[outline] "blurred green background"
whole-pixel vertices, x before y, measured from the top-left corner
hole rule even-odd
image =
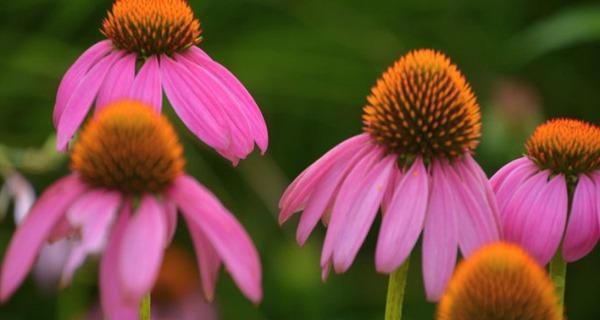
[[[471,83],[483,109],[484,135],[476,157],[489,174],[522,152],[525,139],[542,119],[561,116],[578,117],[598,124],[600,106],[600,5],[597,1],[517,0],[370,1],[352,0],[189,0],[204,29],[202,47],[216,60],[231,69],[246,85],[261,107],[270,132],[270,148],[264,157],[254,154],[235,168],[199,142],[178,122],[180,133],[185,144],[189,172],[215,192],[246,226],[262,256],[265,295],[263,303],[256,308],[242,296],[227,274],[222,272],[217,290],[217,306],[223,319],[382,319],[387,279],[373,269],[374,240],[373,231],[348,274],[331,276],[325,284],[320,280],[319,255],[325,229],[318,227],[305,247],[299,248],[293,240],[297,218],[282,227],[277,226],[277,201],[286,184],[328,149],[361,130],[361,108],[370,89],[381,72],[408,50],[427,47],[447,52]],[[102,38],[98,30],[111,1],[56,0],[2,1],[0,16],[0,143],[13,148],[40,147],[52,132],[51,115],[57,86],[64,72],[85,49]],[[30,278],[9,303],[0,307],[0,319],[72,319],[94,305],[97,296],[95,262],[92,258],[77,275],[74,284],[57,296],[39,291]],[[600,315],[600,258],[597,251],[569,266],[566,303],[569,319],[598,319]],[[425,301],[420,268],[420,243],[413,254],[406,299],[405,319],[432,319],[435,306]],[[34,184],[37,192],[68,171],[66,162],[49,171],[22,170]],[[15,225],[6,217],[0,226],[0,252],[4,251]],[[180,223],[176,241],[191,249],[185,228]]]

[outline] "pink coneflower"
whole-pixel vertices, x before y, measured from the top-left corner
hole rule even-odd
[[[187,127],[201,140],[235,164],[253,150],[255,141],[263,153],[268,145],[267,129],[260,110],[251,96],[237,78],[224,67],[210,58],[198,45],[201,41],[200,24],[185,0],[116,0],[100,31],[109,39],[101,41],[90,48],[73,64],[62,80],[58,90],[53,117],[54,124],[58,132],[57,148],[63,151],[95,102],[97,112],[109,102],[123,98],[132,98],[150,104],[160,113],[163,97],[163,89],[175,111]]]
[[[496,219],[496,205],[485,174],[471,156],[480,136],[480,110],[472,91],[459,71],[443,54],[430,50],[416,50],[404,56],[385,72],[373,89],[364,111],[364,133],[349,139],[337,146],[303,172],[286,190],[280,202],[280,223],[286,222],[296,211],[304,210],[297,231],[297,240],[302,246],[320,218],[328,225],[321,258],[324,278],[332,263],[336,272],[344,272],[350,267],[372,224],[381,205],[383,214],[375,260],[377,270],[386,273],[394,272],[407,258],[423,230],[423,271],[427,295],[430,300],[438,300],[456,264],[458,246],[466,257],[484,243],[497,240],[499,235]]]
[[[559,119],[549,121],[537,128],[526,144],[526,155],[507,164],[492,177],[491,183],[497,196],[503,231],[503,235],[506,240],[518,243],[530,252],[540,264],[544,265],[548,263],[556,252],[564,236],[562,255],[566,261],[571,262],[582,258],[594,248],[600,235],[599,217],[600,209],[600,128],[578,120]]]
[[[35,191],[29,182],[21,174],[14,170],[10,170],[5,176],[5,181],[0,191],[0,206],[0,210],[5,210],[9,203],[10,199],[14,199],[14,219],[16,224],[19,224],[23,219],[31,207],[35,200]]]
[[[150,292],[158,274],[164,250],[174,233],[179,209],[187,223],[197,254],[203,289],[208,299],[213,298],[218,272],[223,263],[241,290],[251,301],[258,303],[262,296],[260,263],[257,252],[248,235],[232,214],[225,209],[213,194],[184,172],[184,159],[177,135],[169,122],[152,108],[136,101],[121,101],[108,105],[90,121],[81,134],[71,153],[71,174],[57,182],[44,192],[17,230],[5,255],[0,281],[0,300],[6,301],[19,286],[30,269],[40,248],[45,242],[70,237],[78,240],[72,250],[63,270],[62,282],[67,284],[76,270],[84,261],[88,254],[102,253],[99,278],[103,310],[110,319],[137,319],[138,306],[143,296]]]

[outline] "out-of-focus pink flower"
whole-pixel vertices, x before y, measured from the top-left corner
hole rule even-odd
[[[102,253],[99,278],[102,307],[106,316],[111,319],[137,319],[140,300],[151,290],[160,269],[164,249],[171,241],[177,222],[177,209],[181,210],[191,235],[197,253],[203,291],[209,300],[213,297],[219,269],[223,263],[242,292],[253,302],[258,303],[262,297],[260,260],[249,236],[232,214],[226,209],[212,193],[184,172],[183,151],[173,128],[166,118],[147,105],[133,101],[122,101],[107,106],[88,123],[71,153],[71,174],[56,182],[43,193],[14,235],[6,252],[0,276],[0,300],[6,301],[20,285],[31,268],[40,248],[45,242],[70,237],[78,240],[72,249],[62,272],[62,283],[69,283],[74,273],[88,255]]]
[[[287,188],[280,201],[280,223],[284,222],[296,212],[303,210],[297,233],[297,240],[302,246],[320,219],[328,226],[321,258],[324,279],[332,263],[336,272],[345,272],[353,262],[381,206],[383,217],[376,250],[375,263],[378,271],[388,273],[398,268],[409,256],[419,236],[423,231],[423,269],[425,286],[429,300],[436,300],[441,296],[452,273],[457,259],[457,246],[466,257],[480,246],[499,239],[496,204],[486,176],[471,155],[480,137],[480,110],[471,89],[455,66],[443,54],[430,50],[418,50],[404,56],[382,76],[373,89],[364,112],[364,133],[349,139],[335,147],[307,169]]]
[[[53,118],[58,133],[57,148],[63,151],[95,102],[96,112],[112,101],[125,98],[137,99],[147,103],[160,112],[163,99],[163,90],[175,111],[183,122],[199,139],[236,164],[253,150],[255,142],[263,153],[268,147],[268,133],[263,117],[255,101],[238,79],[224,67],[213,60],[197,46],[201,40],[200,24],[185,0],[120,0],[115,2],[100,31],[109,39],[101,41],[90,48],[72,65],[63,78],[58,90]],[[141,65],[138,71],[135,65]]]
[[[577,120],[559,119],[549,121],[537,128],[526,144],[526,155],[509,163],[498,171],[490,180],[496,194],[500,213],[504,239],[520,244],[542,265],[547,264],[555,254],[564,236],[562,254],[566,261],[575,261],[587,255],[595,246],[600,236],[599,216],[600,212],[600,129],[596,126]],[[572,190],[572,201],[568,218],[569,201],[568,190]]]
[[[14,199],[14,218],[16,225],[20,223],[35,201],[35,191],[31,185],[21,174],[16,171],[11,171],[5,178],[5,182],[0,193],[7,195],[7,200],[11,198]]]

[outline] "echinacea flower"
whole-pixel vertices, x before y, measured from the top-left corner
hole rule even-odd
[[[437,320],[500,320],[558,320],[562,318],[552,283],[543,268],[519,246],[505,243],[496,243],[484,247],[477,251],[469,258],[459,264],[438,307]]]
[[[21,174],[14,170],[10,170],[5,176],[5,181],[0,191],[0,206],[5,207],[0,210],[5,211],[11,198],[14,200],[14,219],[16,224],[19,224],[23,219],[35,200],[35,191],[29,182]]]
[[[116,0],[111,10],[104,21],[101,31],[108,39],[99,42],[83,53],[67,72],[60,83],[54,108],[53,121],[57,131],[57,149],[64,150],[95,102],[96,112],[112,101],[125,98],[137,99],[150,105],[160,113],[163,99],[163,89],[174,110],[186,126],[201,140],[235,164],[250,153],[256,143],[263,153],[267,149],[268,135],[263,117],[255,101],[236,77],[224,67],[210,58],[199,46],[201,39],[200,24],[186,0]]]
[[[383,217],[376,250],[375,262],[378,272],[391,273],[406,260],[423,230],[423,269],[425,286],[429,300],[438,300],[456,264],[458,246],[466,257],[480,246],[500,238],[496,218],[496,204],[485,174],[471,156],[480,136],[480,111],[474,95],[461,73],[443,54],[430,50],[416,50],[404,56],[385,72],[372,90],[364,110],[364,132],[341,143],[308,168],[288,187],[280,201],[280,223],[285,222],[296,212],[304,209],[297,232],[297,241],[302,245],[321,218],[328,226],[320,262],[325,279],[332,263],[336,272],[344,272],[350,267],[370,228],[381,205]]]
[[[547,264],[555,254],[563,240],[562,255],[567,262],[576,261],[589,253],[595,246],[600,235],[599,217],[600,213],[600,128],[582,121],[567,119],[555,119],[540,125],[526,143],[526,155],[507,164],[492,177],[491,183],[496,194],[501,220],[504,239],[520,244],[524,248],[542,265]]]
[[[105,107],[84,128],[71,153],[71,174],[56,182],[43,193],[14,235],[6,252],[0,277],[0,301],[6,301],[20,285],[31,268],[40,248],[45,242],[70,237],[77,240],[64,267],[62,281],[68,283],[76,270],[84,261],[87,255],[102,253],[99,275],[101,299],[103,310],[109,319],[137,319],[139,304],[143,296],[150,292],[160,269],[164,249],[171,241],[177,222],[177,210],[181,210],[196,249],[203,290],[208,299],[212,299],[220,266],[224,264],[243,294],[257,304],[262,296],[260,263],[257,252],[245,230],[212,193],[184,172],[183,151],[173,128],[166,118],[151,107],[137,101],[119,101]]]

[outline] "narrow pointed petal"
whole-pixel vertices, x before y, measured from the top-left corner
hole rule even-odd
[[[85,118],[108,72],[113,64],[122,57],[123,52],[113,52],[100,60],[88,73],[76,88],[65,107],[57,126],[57,150],[65,150],[69,141],[77,130]]]
[[[581,174],[575,190],[572,205],[562,249],[563,255],[566,261],[573,262],[580,259],[590,253],[595,246],[599,238],[600,234],[598,219],[598,211],[596,198],[597,194],[596,188],[600,188],[591,178]]]
[[[150,195],[144,195],[136,212],[130,220],[128,224],[120,246],[119,267],[120,279],[126,298],[135,301],[140,300],[146,294],[150,292],[160,269],[166,240],[166,225],[162,206]]]
[[[40,248],[46,240],[53,227],[63,216],[68,206],[79,196],[86,190],[86,186],[81,183],[77,176],[71,175],[56,182],[43,193],[23,222],[16,231],[5,254],[0,279],[0,301],[6,301],[14,292],[22,282],[32,266]]]
[[[218,254],[213,247],[210,242],[203,233],[196,225],[194,221],[186,216],[184,216],[192,239],[196,255],[201,281],[204,297],[209,301],[213,301],[214,297],[215,289],[219,271],[221,264],[221,260]]]
[[[501,168],[490,178],[490,182],[492,186],[494,192],[497,192],[498,190],[506,180],[507,177],[516,169],[520,167],[529,165],[532,162],[526,157],[521,157],[512,161],[505,165]]]
[[[429,197],[429,179],[427,171],[421,158],[417,158],[408,171],[402,177],[394,189],[395,191],[390,201],[389,205],[384,211],[381,227],[377,243],[375,258],[376,267],[379,272],[390,273],[397,269],[406,259],[410,254],[423,228],[426,210]]]
[[[53,123],[55,127],[58,127],[58,123],[67,104],[73,93],[85,76],[91,67],[97,63],[105,55],[112,50],[112,44],[109,39],[97,43],[85,51],[68,70],[63,77],[58,89],[53,115]]]
[[[458,235],[458,229],[456,215],[457,206],[453,194],[456,190],[452,190],[447,176],[448,164],[434,161],[432,165],[430,198],[426,218],[423,235],[423,270],[424,284],[428,301],[438,301],[443,293],[452,274],[455,266],[457,257]]]
[[[536,174],[538,170],[534,163],[528,159],[523,164],[515,168],[508,174],[503,183],[499,186],[495,192],[499,213],[501,219],[505,214],[507,206],[512,201],[511,199],[518,188],[529,178]]]
[[[211,72],[216,77],[239,99],[245,102],[245,106],[247,110],[246,114],[249,117],[252,130],[255,140],[260,149],[264,153],[268,146],[268,133],[265,121],[258,106],[252,97],[243,85],[231,72],[221,65],[213,60],[198,47],[193,46],[184,54],[187,58]]]
[[[145,62],[136,76],[131,87],[129,98],[141,101],[152,107],[160,114],[162,107],[162,98],[161,75],[158,58],[156,55],[151,55]]]
[[[167,247],[171,243],[175,234],[177,227],[177,208],[176,204],[171,201],[163,201],[163,210],[165,214],[165,219],[167,231],[166,241],[165,243]]]
[[[180,176],[166,193],[177,204],[188,221],[193,223],[204,235],[224,262],[225,266],[242,292],[254,303],[258,303],[262,299],[261,272],[261,267],[258,253],[247,233],[230,212],[224,208],[217,198],[209,191],[189,176]]]
[[[137,59],[135,54],[128,54],[114,63],[101,86],[96,99],[96,105],[95,112],[97,113],[103,109],[108,104],[122,99],[129,98],[129,92],[134,79],[136,60]]]
[[[120,246],[125,232],[130,219],[131,211],[130,204],[126,204],[119,216],[112,231],[100,263],[99,279],[100,293],[100,301],[105,319],[113,319],[134,320],[138,319],[139,301],[132,301],[126,302],[122,288],[119,274],[120,256]]]

